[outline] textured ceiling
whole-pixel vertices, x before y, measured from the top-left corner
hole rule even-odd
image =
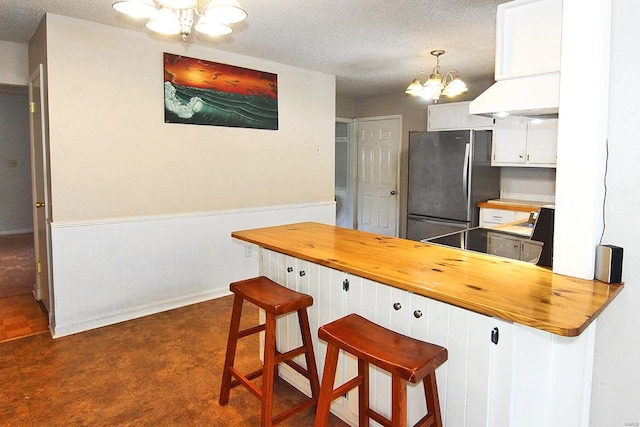
[[[403,92],[418,71],[430,71],[436,63],[429,51],[443,48],[447,53],[440,59],[443,71],[453,68],[457,69],[464,80],[471,85],[475,81],[494,77],[495,18],[497,5],[507,0],[239,0],[249,15],[247,21],[235,25],[233,34],[220,39],[212,39],[193,33],[188,42],[299,67],[337,75],[337,95],[354,98]],[[22,43],[28,42],[45,12],[72,17],[131,30],[146,31],[142,22],[130,20],[114,11],[111,6],[115,0],[0,0],[0,40]]]

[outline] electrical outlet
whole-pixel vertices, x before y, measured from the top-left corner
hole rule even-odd
[[[8,160],[8,167],[13,168],[17,167],[17,160]]]
[[[251,257],[252,255],[252,247],[250,246],[245,246],[245,257]]]

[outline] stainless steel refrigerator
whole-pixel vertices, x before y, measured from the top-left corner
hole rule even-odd
[[[408,174],[407,239],[420,240],[453,232],[479,225],[479,210],[476,203],[500,197],[500,168],[491,167],[491,131],[465,131],[410,132],[408,157],[409,163]]]

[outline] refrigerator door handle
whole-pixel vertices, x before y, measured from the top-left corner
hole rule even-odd
[[[462,176],[463,181],[463,185],[465,196],[468,200],[469,194],[469,186],[468,177],[470,158],[470,143],[467,143],[465,147],[465,151],[463,167]]]

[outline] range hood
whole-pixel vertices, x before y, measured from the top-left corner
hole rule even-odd
[[[559,101],[559,88],[560,72],[555,72],[506,79],[498,81],[469,104],[469,110],[470,114],[480,115],[492,117],[506,113],[510,115],[530,117],[557,117]]]

